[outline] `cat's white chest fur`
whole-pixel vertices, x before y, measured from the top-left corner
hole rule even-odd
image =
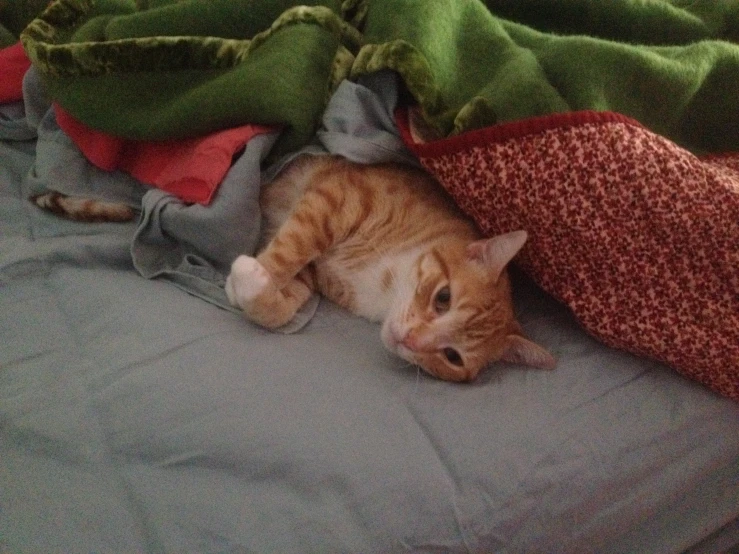
[[[372,321],[382,322],[395,306],[414,294],[417,279],[414,271],[415,263],[422,252],[423,248],[412,248],[396,253],[386,253],[362,268],[351,270],[339,267],[331,267],[331,271],[344,282],[351,283],[354,299],[353,312]]]

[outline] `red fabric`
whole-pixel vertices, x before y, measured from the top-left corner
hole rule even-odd
[[[31,63],[26,54],[20,42],[12,46],[0,50],[0,103],[7,103],[22,100],[22,85],[23,77],[30,67]]]
[[[484,129],[430,143],[416,143],[410,133],[407,112],[399,112],[398,121],[406,143],[488,236],[523,228],[531,236],[516,261],[542,288],[569,306],[585,329],[609,345],[662,361],[727,397],[739,400],[739,154],[699,158],[626,117],[610,113],[585,112],[556,115]]]
[[[239,151],[255,136],[273,131],[272,127],[248,125],[217,132],[206,136],[191,139],[164,141],[132,141],[112,136],[90,128],[75,119],[59,106],[55,105],[56,118],[60,127],[80,149],[89,161],[98,167],[107,171],[120,170],[128,173],[143,183],[154,186],[172,194],[188,203],[209,204],[231,165],[233,156]]]

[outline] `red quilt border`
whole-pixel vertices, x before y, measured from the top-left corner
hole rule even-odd
[[[559,113],[499,124],[477,129],[426,143],[419,143],[411,136],[409,112],[409,108],[399,108],[395,113],[396,122],[404,142],[418,157],[436,157],[453,154],[464,151],[481,144],[497,143],[533,134],[542,133],[550,130],[573,127],[588,124],[606,124],[619,123],[643,128],[642,124],[632,118],[615,112],[586,110],[573,112]]]

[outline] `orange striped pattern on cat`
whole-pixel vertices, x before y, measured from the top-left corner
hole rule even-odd
[[[135,216],[134,210],[124,203],[110,202],[93,199],[68,196],[55,191],[51,191],[33,196],[29,199],[41,209],[71,220],[85,222],[125,222],[133,220]]]
[[[485,240],[473,223],[458,210],[437,182],[421,170],[397,164],[360,165],[332,156],[301,156],[262,191],[261,202],[266,225],[263,246],[257,257],[239,256],[234,262],[225,287],[229,300],[251,320],[270,329],[288,323],[314,290],[359,316],[382,323],[381,338],[387,349],[439,378],[452,381],[471,381],[489,362],[504,360],[542,368],[553,368],[555,360],[544,348],[524,337],[515,318],[506,266],[527,240],[525,231],[517,231]]]

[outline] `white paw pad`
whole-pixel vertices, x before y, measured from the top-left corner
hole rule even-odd
[[[238,307],[243,308],[247,305],[266,289],[270,282],[271,278],[269,274],[259,261],[252,257],[241,255],[233,262],[230,273],[226,281],[225,290],[228,298],[231,304]]]

